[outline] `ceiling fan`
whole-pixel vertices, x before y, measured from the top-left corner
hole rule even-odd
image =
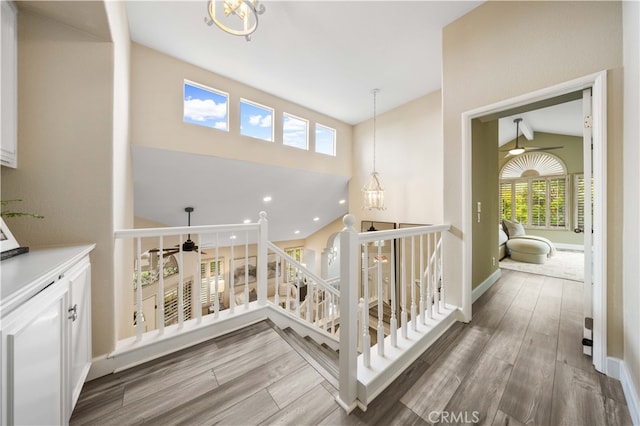
[[[543,151],[563,148],[563,146],[545,147],[524,147],[519,145],[519,123],[524,120],[521,118],[516,118],[513,120],[516,125],[516,142],[514,147],[509,149],[500,150],[500,152],[508,152],[505,158],[511,156],[515,156],[520,155],[526,152],[537,151]]]
[[[198,252],[198,247],[195,242],[190,239],[190,232],[186,241],[182,245],[182,252],[191,252],[193,251]],[[178,253],[180,250],[179,245],[177,245],[173,248],[163,249],[163,257],[164,257]],[[191,214],[195,209],[192,207],[187,207],[183,210],[188,213],[188,225],[190,228],[190,218]],[[160,251],[159,247],[154,249],[150,249],[149,252],[158,252]],[[202,254],[207,254],[203,252]]]

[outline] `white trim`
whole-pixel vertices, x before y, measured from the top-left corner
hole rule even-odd
[[[593,364],[597,371],[604,371],[607,352],[607,310],[606,285],[602,278],[606,276],[606,244],[607,240],[606,213],[606,70],[579,78],[468,111],[461,113],[462,161],[463,167],[462,192],[463,196],[462,217],[463,252],[462,256],[463,268],[462,281],[463,285],[462,304],[465,321],[470,320],[472,295],[470,290],[472,286],[471,270],[472,250],[472,220],[470,214],[473,210],[471,186],[472,178],[471,158],[472,146],[471,121],[473,119],[585,89],[592,87],[594,133],[593,134],[594,148],[594,170],[597,182],[595,205],[594,230],[594,329]]]
[[[606,374],[611,377],[618,379],[621,383],[627,405],[633,425],[640,425],[640,395],[639,390],[635,388],[625,362],[617,358],[608,357],[607,360],[607,369]]]
[[[478,286],[472,290],[472,302],[473,303],[487,291],[501,276],[501,269],[497,269]]]

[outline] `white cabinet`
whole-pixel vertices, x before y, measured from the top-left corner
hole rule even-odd
[[[15,7],[10,1],[2,0],[0,4],[0,127],[0,164],[14,168],[17,167],[17,43],[17,16]]]
[[[0,423],[10,425],[19,424],[67,424],[91,364],[90,266],[89,253],[94,246],[83,246],[41,250],[37,250],[2,262],[2,321],[0,330],[2,357],[2,408]],[[43,273],[38,276],[33,268],[41,268]],[[34,278],[28,282],[23,280]]]

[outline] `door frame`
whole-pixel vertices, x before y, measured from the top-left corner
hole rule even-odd
[[[472,128],[471,124],[473,119],[589,88],[592,88],[593,144],[594,207],[593,212],[593,271],[592,275],[593,305],[593,364],[597,371],[606,373],[607,357],[607,293],[606,280],[607,272],[606,253],[607,235],[606,188],[607,160],[606,156],[607,138],[607,106],[606,102],[607,92],[606,84],[608,72],[604,71],[592,74],[465,112],[461,115],[463,175],[462,189],[463,195],[462,234],[467,237],[463,238],[463,313],[466,320],[470,320],[472,315],[472,223],[473,219],[472,180]]]

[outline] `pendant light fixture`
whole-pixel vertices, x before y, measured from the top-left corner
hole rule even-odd
[[[362,190],[363,192],[364,209],[373,210],[373,209],[380,210],[385,210],[384,201],[384,189],[381,184],[378,173],[377,174],[375,166],[376,154],[376,96],[380,89],[375,89],[372,91],[373,97],[373,113],[374,111],[373,120],[373,171],[369,181]]]
[[[251,40],[251,34],[256,31],[259,21],[258,16],[265,12],[265,6],[259,3],[259,0],[208,0],[207,5],[208,17],[205,17],[205,23],[210,26],[215,23],[222,30],[230,34],[240,36],[244,36],[247,42]]]
[[[517,118],[513,120],[516,124],[516,142],[514,148],[510,149],[509,152],[510,155],[519,155],[525,152],[525,149],[519,146],[519,124],[522,120],[522,118]]]

